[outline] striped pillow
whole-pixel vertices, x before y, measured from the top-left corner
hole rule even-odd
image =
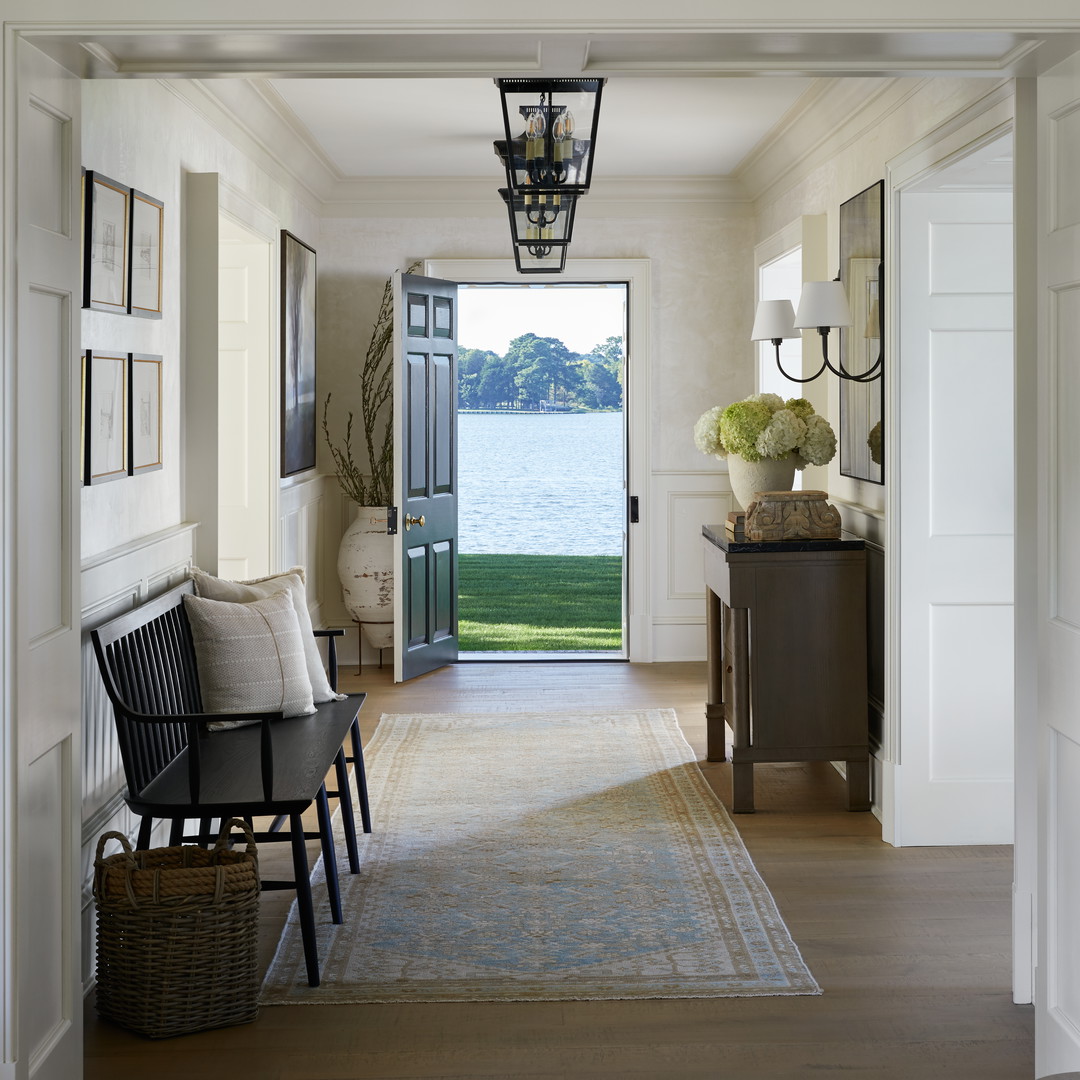
[[[231,603],[185,594],[184,603],[192,633],[204,712],[211,713],[281,710],[286,717],[315,713],[302,638],[294,606],[288,591],[284,591],[251,603]]]

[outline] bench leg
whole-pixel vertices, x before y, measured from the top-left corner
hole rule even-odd
[[[169,846],[178,846],[183,842],[185,819],[179,818],[173,818],[170,823]]]
[[[299,813],[290,815],[290,827],[298,914],[301,930],[309,985],[315,987],[319,985],[320,978],[314,916],[303,824]]]
[[[343,830],[346,842],[350,871],[353,875],[359,872],[359,859],[353,807],[349,784],[347,764],[343,746],[335,757],[335,768],[337,780],[337,794],[341,810]]]
[[[351,759],[354,766],[354,774],[364,833],[371,833],[372,827],[368,796],[368,791],[362,744],[359,727],[358,718],[354,718],[350,730],[353,755]]]
[[[148,815],[141,817],[136,844],[137,850],[148,850],[153,826],[153,818]]]
[[[325,786],[323,784],[317,797],[317,805],[320,839],[322,850],[328,895],[333,923],[338,925],[343,922],[337,864],[329,805]]]

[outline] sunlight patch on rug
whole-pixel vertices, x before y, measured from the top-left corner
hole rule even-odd
[[[716,997],[820,993],[725,810],[705,781],[671,709],[616,711],[384,715],[366,753],[374,832],[361,838],[361,872],[351,876],[342,859],[343,926],[330,923],[320,861],[314,880],[322,986],[308,988],[295,903],[264,984],[263,1004],[388,1002],[578,1000]]]

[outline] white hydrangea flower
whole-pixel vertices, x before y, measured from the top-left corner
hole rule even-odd
[[[756,440],[756,449],[764,458],[779,459],[800,446],[806,434],[807,424],[792,411],[781,407],[774,413],[770,422]],[[761,395],[774,397],[777,395]]]
[[[808,464],[823,465],[832,460],[836,451],[836,436],[830,424],[824,417],[816,414],[807,418],[805,436],[799,448],[799,454]]]
[[[727,454],[720,439],[719,425],[720,417],[724,407],[717,406],[706,411],[695,424],[693,432],[694,443],[698,450],[705,454],[712,455],[722,459]]]
[[[757,393],[749,396],[744,400],[759,402],[768,406],[774,412],[785,407],[784,401],[779,395],[772,393]]]

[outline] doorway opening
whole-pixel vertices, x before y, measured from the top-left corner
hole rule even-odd
[[[623,659],[627,656],[625,626],[627,514],[627,431],[624,402],[628,288],[626,283],[556,283],[533,284],[460,284],[458,325],[459,659]]]

